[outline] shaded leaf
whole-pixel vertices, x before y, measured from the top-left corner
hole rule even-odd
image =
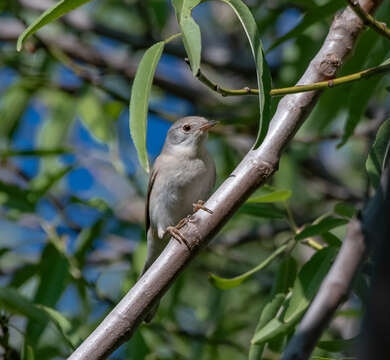
[[[68,261],[58,250],[53,244],[49,243],[43,251],[39,265],[39,284],[34,297],[34,302],[48,307],[54,307],[62,295],[68,281],[69,275]],[[37,323],[33,321],[28,321],[26,333],[32,344],[36,346],[41,335],[47,324],[41,322]]]
[[[382,124],[378,130],[375,140],[369,152],[368,157],[366,161],[366,170],[370,181],[373,187],[377,188],[379,185],[382,172],[389,158],[390,148],[390,118]]]
[[[141,164],[145,171],[149,173],[149,163],[146,146],[146,134],[147,124],[148,104],[153,78],[156,68],[164,47],[164,42],[158,42],[148,49],[145,53],[137,69],[132,89],[130,103],[130,133],[137,151],[138,157]]]
[[[282,293],[286,294],[293,285],[294,284],[298,269],[298,265],[296,260],[291,256],[287,256],[279,264],[272,290],[272,294]]]
[[[45,25],[55,20],[69,12],[74,9],[92,0],[61,0],[55,4],[47,10],[40,16],[29,26],[23,32],[19,37],[17,43],[17,50],[20,51],[22,50],[23,44],[26,40],[29,37]]]
[[[339,248],[342,244],[342,241],[336,236],[330,232],[326,232],[322,234],[321,235],[321,236],[324,242],[326,242],[328,245]]]
[[[262,328],[274,318],[275,318],[277,314],[285,299],[285,294],[279,293],[272,297],[271,301],[266,304],[261,314],[258,322],[256,327],[255,334],[259,332]],[[251,344],[249,352],[249,360],[256,360],[261,359],[264,347],[263,345]]]
[[[339,218],[329,217],[322,219],[319,223],[315,223],[307,226],[298,234],[296,235],[295,239],[298,240],[302,240],[309,237],[320,235],[329,231],[337,227],[344,225],[348,223],[348,220]]]
[[[263,203],[282,202],[287,200],[291,197],[292,193],[291,190],[279,190],[266,194],[265,195],[252,197],[247,200],[247,203]]]
[[[291,298],[284,317],[284,322],[290,322],[305,311],[314,297],[321,283],[328,272],[337,253],[337,248],[329,247],[321,250],[314,254],[310,260],[303,266],[294,284]]]
[[[257,217],[276,219],[280,219],[285,218],[286,214],[284,210],[278,208],[273,205],[269,204],[253,203],[246,203],[239,209],[239,213],[243,214],[250,215]]]
[[[276,250],[268,257],[261,263],[254,268],[247,272],[239,276],[234,277],[229,279],[220,277],[214,274],[209,274],[209,281],[216,287],[220,289],[225,290],[233,288],[238,286],[252,275],[257,272],[263,269],[267,266],[280,254],[289,246],[286,244],[281,246]]]
[[[2,287],[0,290],[0,307],[11,313],[19,314],[28,318],[30,322],[37,324],[45,325],[50,320],[60,332],[67,344],[69,344],[70,340],[66,334],[71,328],[70,322],[61,314],[55,310],[41,305],[36,305],[22,295],[15,289],[8,287]],[[34,344],[31,338],[27,336],[29,343]]]
[[[356,215],[356,208],[351,205],[344,203],[340,203],[342,202],[335,204],[334,208],[334,212],[338,215],[343,216],[349,218],[351,218]]]
[[[358,339],[358,337],[353,337],[355,338],[347,339],[330,340],[324,341],[319,341],[316,346],[321,349],[330,352],[340,352],[345,350],[348,348],[355,346]]]

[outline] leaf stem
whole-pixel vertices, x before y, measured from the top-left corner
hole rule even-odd
[[[390,62],[382,65],[364,70],[359,72],[329,80],[314,83],[305,85],[298,85],[291,87],[273,89],[269,92],[271,96],[279,96],[322,89],[334,87],[377,75],[384,73],[390,72]],[[254,88],[245,87],[241,89],[230,89],[219,86],[219,85],[211,80],[199,69],[199,70],[196,76],[202,83],[214,91],[225,97],[230,96],[259,95],[259,90]],[[188,63],[188,59],[184,60]]]
[[[172,35],[166,39],[164,41],[165,45],[166,44],[174,40],[182,35],[182,33],[175,33],[177,34]]]
[[[388,28],[387,28],[386,24],[378,21],[371,15],[364,10],[360,5],[358,1],[359,0],[346,0],[351,8],[355,13],[363,22],[366,25],[381,35],[389,39],[390,39],[390,29]]]

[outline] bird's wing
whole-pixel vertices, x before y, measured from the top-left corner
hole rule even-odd
[[[157,158],[153,167],[151,175],[149,181],[146,198],[145,213],[145,221],[146,233],[147,233],[150,226],[150,220],[149,209],[150,197],[153,185],[157,176],[158,172],[158,160]]]

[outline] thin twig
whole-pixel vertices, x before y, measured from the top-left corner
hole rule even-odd
[[[298,85],[290,87],[275,89],[270,90],[270,96],[280,96],[323,89],[329,88],[333,88],[340,85],[344,85],[352,82],[378,75],[384,73],[390,72],[390,63],[388,64],[381,65],[348,75],[336,78],[305,85]],[[224,97],[231,96],[259,95],[259,89],[246,87],[242,89],[230,89],[219,86],[219,85],[211,80],[199,69],[199,70],[196,76],[203,84]],[[188,58],[184,59],[188,64]]]
[[[358,0],[345,0],[347,1],[349,5],[356,14],[362,20],[364,24],[368,26],[375,31],[381,35],[389,39],[390,39],[390,29],[388,28],[387,28],[386,24],[378,21],[371,15],[362,9],[360,5]]]

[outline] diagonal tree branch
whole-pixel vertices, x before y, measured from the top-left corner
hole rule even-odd
[[[204,205],[213,211],[213,215],[199,211],[192,216],[186,226],[180,229],[191,247],[192,251],[172,239],[161,255],[89,337],[83,342],[69,358],[71,360],[104,359],[124,342],[130,338],[154,303],[162,296],[185,267],[225,224],[244,201],[277,170],[280,157],[284,148],[294,135],[315,105],[321,92],[313,91],[286,96],[280,101],[266,138],[260,147],[249,152],[233,172]],[[331,79],[351,52],[363,27],[363,23],[349,7],[341,14],[336,15],[324,44],[311,62],[298,84],[302,85]],[[366,12],[373,12],[381,1],[365,0],[360,3]]]

